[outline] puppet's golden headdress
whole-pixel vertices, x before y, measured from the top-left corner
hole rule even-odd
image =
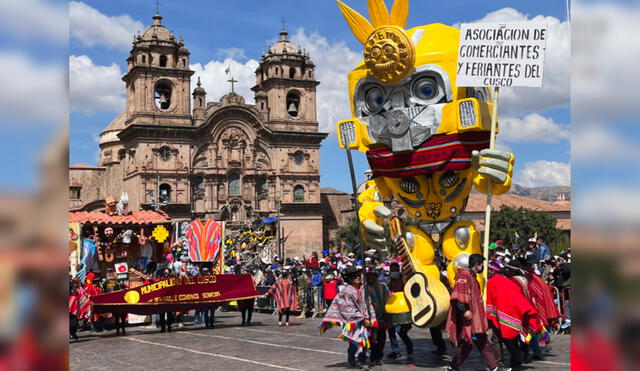
[[[414,66],[415,58],[415,47],[404,29],[407,23],[409,8],[409,0],[395,0],[390,14],[383,0],[367,0],[370,17],[373,24],[361,15],[343,3],[337,0],[340,9],[355,37],[364,45],[364,62],[370,74],[379,81],[386,84],[393,84],[399,82],[410,74]]]

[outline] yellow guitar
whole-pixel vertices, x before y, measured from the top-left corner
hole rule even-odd
[[[402,262],[402,271],[406,279],[403,291],[407,302],[410,308],[410,313],[413,324],[419,327],[433,327],[437,326],[445,320],[449,307],[449,292],[440,280],[425,273],[420,270],[420,265],[415,262],[403,234],[401,221],[395,216],[390,222],[391,237],[395,244]]]

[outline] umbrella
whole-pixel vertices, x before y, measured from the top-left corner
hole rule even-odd
[[[261,222],[261,223],[266,224],[270,223],[275,222],[278,220],[276,217],[268,217],[270,218],[263,219]]]

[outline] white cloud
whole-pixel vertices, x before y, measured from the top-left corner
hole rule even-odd
[[[521,119],[515,118],[506,118],[500,119],[500,132],[498,136],[504,141],[511,142],[538,142],[555,143],[563,139],[567,140],[571,137],[568,129],[554,122],[553,119],[545,117],[537,113],[532,113]]]
[[[544,111],[550,109],[569,105],[570,99],[570,57],[571,39],[569,23],[565,21],[563,22],[554,17],[539,15],[531,18],[512,8],[504,8],[488,14],[477,22],[523,21],[544,22],[548,23],[548,36],[545,60],[543,84],[542,88],[517,87],[511,88],[502,88],[500,92],[500,114],[515,117],[528,112]]]
[[[228,82],[232,77],[239,82],[235,83],[235,92],[244,97],[247,103],[253,104],[254,92],[249,89],[255,85],[255,71],[259,64],[256,60],[251,59],[243,63],[230,58],[227,58],[222,61],[214,60],[207,62],[204,66],[199,63],[189,65],[190,69],[195,71],[191,81],[192,89],[195,88],[198,77],[201,77],[201,82],[207,93],[207,101],[217,101],[224,95],[231,91],[231,83]],[[231,70],[228,74],[224,73],[228,66]]]
[[[572,43],[572,112],[576,123],[593,120],[602,120],[610,123],[621,117],[640,115],[640,106],[638,102],[638,81],[640,81],[640,70],[637,66],[637,62],[640,58],[640,38],[637,31],[640,17],[640,7],[637,3],[621,5],[614,2],[604,3],[588,2],[581,2],[572,8],[575,15],[572,25],[574,31]]]
[[[91,47],[97,45],[103,45],[110,49],[127,50],[131,47],[134,35],[139,31],[144,31],[145,28],[142,22],[134,20],[128,15],[112,16],[107,16],[83,2],[71,1],[69,4],[69,12],[70,30],[71,36],[77,39],[85,46]]]
[[[65,121],[67,116],[67,102],[65,72],[63,67],[51,64],[47,65],[37,63],[22,53],[0,52],[0,68],[4,89],[0,89],[0,112],[2,112],[1,122],[16,124],[16,120],[22,123],[50,123],[59,124]]]
[[[56,42],[66,42],[68,39],[68,31],[69,29],[67,8],[62,4],[53,4],[49,1],[37,0],[21,0],[19,1],[0,1],[0,29],[4,29],[18,37],[22,37],[43,39]]]
[[[539,161],[529,162],[524,165],[524,168],[516,172],[513,182],[528,187],[553,186],[570,186],[570,165],[566,163],[541,160]]]
[[[640,149],[636,144],[631,142],[626,138],[618,136],[612,131],[596,125],[582,126],[581,128],[575,131],[572,137],[572,150],[571,154],[574,161],[585,163],[604,162],[612,161],[621,162],[631,162],[636,161],[640,156]]]
[[[234,47],[232,47],[228,48],[219,48],[215,54],[225,59],[244,60],[249,59],[246,55],[245,50],[240,48]]]
[[[315,72],[315,77],[320,83],[317,89],[317,103],[319,130],[331,133],[335,132],[335,125],[338,121],[351,118],[350,102],[348,92],[348,75],[358,64],[362,58],[362,54],[349,49],[344,42],[330,43],[327,39],[316,32],[308,34],[302,28],[297,30],[291,38],[292,42],[303,47],[309,54],[316,67]]]
[[[590,223],[597,222],[598,226],[615,224],[619,227],[633,223],[637,224],[640,220],[640,213],[637,212],[640,207],[640,195],[637,191],[637,188],[618,185],[605,185],[591,188],[583,194],[574,194],[572,214],[577,221]]]
[[[115,63],[109,66],[95,65],[89,56],[83,55],[79,56],[71,55],[69,58],[69,81],[70,103],[72,109],[80,110],[88,112],[99,111],[122,111],[125,107],[125,84],[121,79],[122,73],[119,66]]]
[[[336,121],[350,118],[351,114],[348,94],[347,75],[361,61],[361,55],[349,49],[344,42],[331,43],[324,37],[315,32],[308,34],[301,27],[289,38],[293,43],[305,49],[316,66],[315,71],[315,77],[320,83],[317,89],[317,103],[319,131],[334,133]],[[255,71],[259,65],[258,61],[251,59],[243,63],[239,61],[246,57],[245,51],[237,48],[218,49],[217,55],[228,56],[223,61],[215,60],[207,62],[203,67],[200,63],[189,65],[195,72],[192,78],[192,84],[194,88],[199,75],[202,83],[207,92],[207,101],[218,100],[230,91],[230,83],[226,82],[233,76],[237,81],[235,90],[246,99],[247,103],[253,103],[254,93],[249,89],[255,85]],[[231,66],[231,73],[225,74],[226,66]]]

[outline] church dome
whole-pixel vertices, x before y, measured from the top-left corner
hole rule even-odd
[[[255,95],[256,100],[258,98],[267,98],[267,93],[265,91],[261,90],[259,90]]]
[[[100,135],[99,143],[103,144],[111,142],[119,142],[118,134],[126,127],[125,122],[127,118],[126,112],[123,111],[108,125]]]
[[[172,32],[163,26],[161,22],[163,18],[160,14],[156,13],[153,17],[153,23],[142,35],[138,37],[138,41],[145,42],[162,41],[166,41],[178,44],[177,43],[176,39]]]
[[[273,54],[281,55],[285,54],[290,55],[300,54],[302,53],[300,49],[291,43],[287,38],[288,34],[284,29],[280,33],[280,40],[273,45],[269,48],[269,52]]]

